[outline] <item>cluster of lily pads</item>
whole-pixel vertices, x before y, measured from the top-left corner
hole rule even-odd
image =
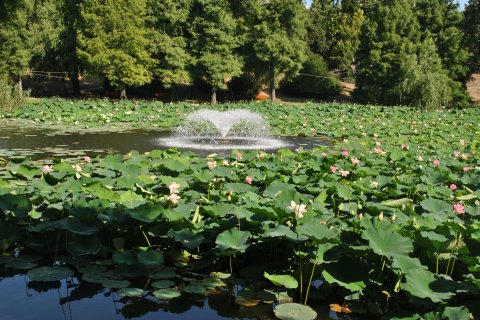
[[[479,314],[480,284],[480,160],[477,153],[480,146],[478,110],[443,110],[425,113],[413,109],[331,104],[327,105],[282,106],[265,104],[240,105],[265,114],[274,132],[285,134],[297,133],[306,135],[324,133],[341,139],[334,147],[306,151],[283,149],[272,155],[259,151],[237,152],[226,158],[215,155],[204,157],[175,150],[156,150],[143,154],[111,155],[91,159],[87,156],[75,162],[57,160],[53,165],[35,166],[21,159],[15,159],[4,166],[10,177],[0,181],[0,260],[5,267],[28,270],[29,277],[36,281],[53,281],[76,275],[85,281],[99,283],[126,296],[153,295],[160,299],[172,299],[184,293],[204,294],[228,285],[239,285],[236,302],[246,306],[273,302],[276,316],[281,319],[315,319],[316,313],[309,307],[326,300],[336,312],[399,319],[466,319]],[[171,114],[175,106],[186,112],[197,106],[162,105],[164,113]],[[50,257],[49,265],[42,264],[30,254]],[[145,104],[146,111],[138,107],[139,118],[158,105]],[[137,278],[148,278],[147,286],[134,287]],[[119,104],[108,104],[112,108],[119,108]]]

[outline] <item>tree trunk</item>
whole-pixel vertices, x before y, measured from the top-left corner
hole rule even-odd
[[[273,69],[272,72],[270,82],[270,98],[272,102],[276,99],[275,84],[275,74]]]
[[[70,78],[72,84],[73,92],[73,96],[77,97],[81,95],[80,89],[79,74],[77,70],[75,70]]]
[[[211,103],[213,105],[215,105],[217,102],[217,98],[216,94],[217,90],[216,88],[212,87]]]
[[[19,76],[18,85],[19,96],[22,97],[23,97],[23,87],[22,78],[23,77]]]
[[[127,97],[126,91],[126,88],[122,88],[121,90],[120,97],[121,100],[125,100],[129,99]]]

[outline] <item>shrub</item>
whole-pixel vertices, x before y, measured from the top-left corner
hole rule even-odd
[[[6,79],[0,77],[0,111],[4,112],[8,112],[13,110],[19,107],[23,103],[23,99],[19,92],[18,85],[13,85]]]
[[[293,96],[311,98],[329,98],[338,95],[341,91],[342,87],[339,81],[334,76],[329,73],[327,64],[322,57],[313,53],[310,53],[307,60],[304,64],[299,76],[286,81],[282,87],[285,92]]]

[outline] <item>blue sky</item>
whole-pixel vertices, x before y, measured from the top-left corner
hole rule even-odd
[[[468,1],[469,0],[460,0],[456,1],[460,4],[461,11],[462,9],[463,11],[464,7]],[[312,1],[313,0],[306,0],[304,1],[308,4],[306,5],[310,5]]]

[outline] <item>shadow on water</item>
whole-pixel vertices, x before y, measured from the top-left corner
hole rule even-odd
[[[39,282],[29,281],[27,274],[4,274],[0,269],[0,307],[2,311],[1,320],[59,319],[72,320],[93,319],[156,319],[189,320],[203,319],[207,320],[240,319],[265,320],[276,319],[272,310],[272,305],[263,303],[253,307],[246,307],[235,304],[233,290],[217,290],[209,295],[183,294],[179,297],[169,300],[160,300],[148,293],[140,297],[120,297],[116,290],[104,288],[98,284],[84,282],[75,277],[60,281],[50,282]],[[333,313],[329,313],[328,306],[314,307],[318,314],[317,319],[340,319]]]

